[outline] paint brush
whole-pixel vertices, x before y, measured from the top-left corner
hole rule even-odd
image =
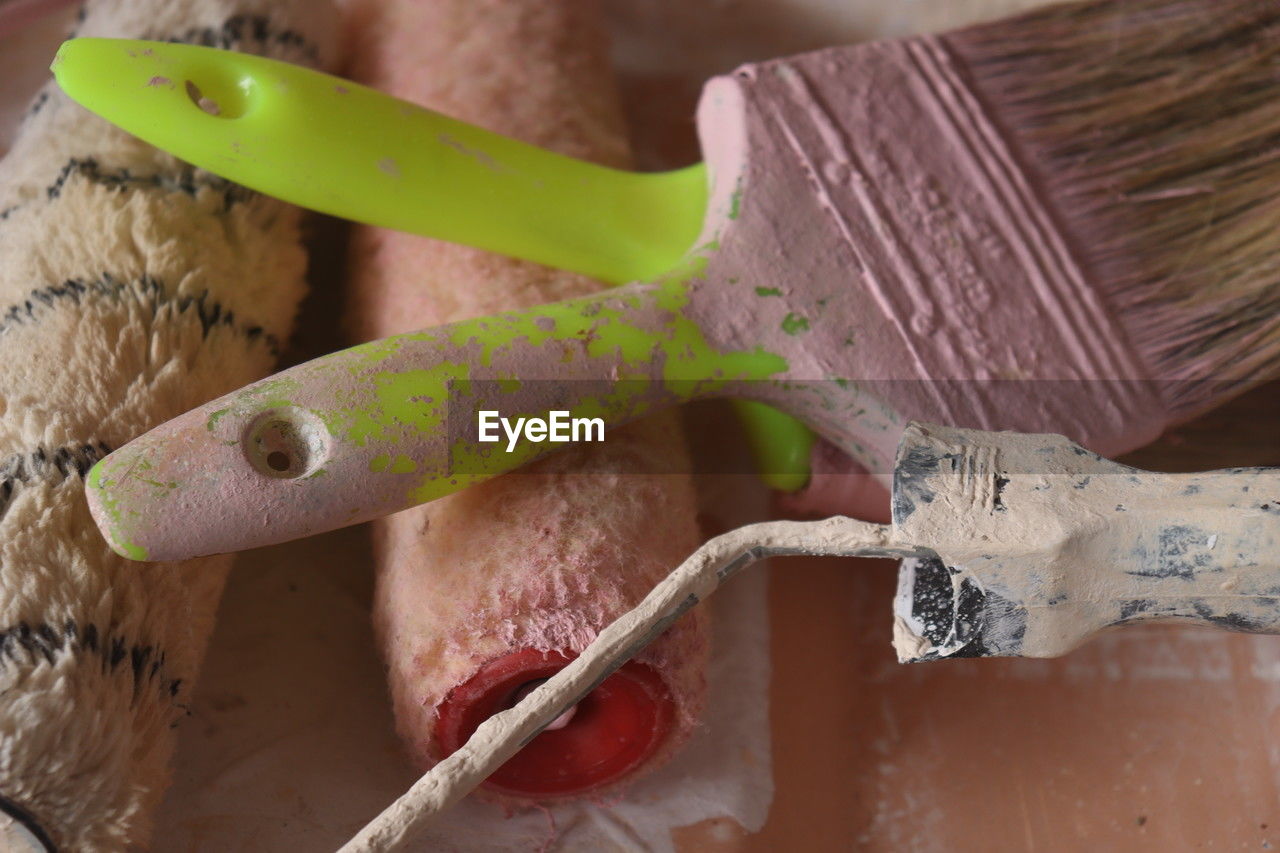
[[[565,666],[603,626],[635,605],[700,538],[691,476],[676,412],[666,412],[613,433],[607,445],[583,445],[519,472],[380,520],[372,527],[377,573],[374,616],[399,733],[414,762],[425,769],[460,746],[480,722]],[[347,31],[355,33],[349,72],[354,79],[529,141],[617,167],[629,160],[597,4],[563,0],[526,4],[495,0],[381,0],[354,6]],[[482,789],[492,798],[547,801],[603,793],[661,764],[690,734],[705,702],[709,612],[703,612],[670,631],[593,692],[584,706],[507,763]],[[364,227],[354,232],[345,315],[363,339],[596,291],[600,284],[580,276],[396,231]],[[618,468],[631,470],[619,490]],[[518,88],[521,98],[514,108],[508,94]]]
[[[945,35],[835,49],[749,66],[707,84],[699,109],[699,128],[710,177],[710,199],[697,248],[668,276],[601,295],[392,338],[302,365],[176,420],[101,462],[88,487],[99,524],[120,553],[152,558],[263,545],[386,514],[526,463],[556,446],[524,440],[510,452],[478,440],[479,411],[529,419],[557,410],[616,423],[692,398],[726,394],[770,403],[796,416],[873,472],[888,472],[903,423],[917,417],[969,426],[1059,430],[1097,451],[1119,453],[1275,372],[1280,355],[1280,315],[1271,222],[1278,203],[1273,138],[1280,124],[1271,64],[1280,49],[1280,10],[1268,2],[1096,1],[1055,7]],[[535,175],[524,150],[484,167]],[[141,65],[120,78],[131,97],[146,86]],[[89,85],[68,72],[76,53],[66,50],[61,74],[74,90]],[[165,522],[188,512],[202,518],[198,530]],[[110,92],[85,97],[105,111]]]
[[[1195,474],[1156,474],[1109,462],[1061,436],[987,432],[913,423],[904,429],[893,479],[894,517],[890,526],[837,517],[815,522],[772,521],[740,528],[708,541],[658,584],[637,608],[606,627],[576,661],[510,709],[487,720],[463,749],[437,766],[342,848],[347,853],[395,850],[473,788],[526,740],[572,707],[583,694],[748,565],[767,556],[816,555],[903,558],[903,587],[916,605],[905,615],[899,605],[894,638],[901,660],[917,660],[999,654],[1046,657],[1065,654],[1098,631],[1143,620],[1181,621],[1267,634],[1280,634],[1280,509],[1273,505],[1280,492],[1280,468],[1251,468]],[[932,574],[918,571],[920,565],[938,567]]]

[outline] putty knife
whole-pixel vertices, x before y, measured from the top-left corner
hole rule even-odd
[[[842,517],[813,522],[771,521],[739,528],[707,541],[630,612],[604,628],[581,655],[510,709],[487,719],[463,747],[442,761],[341,849],[346,853],[365,853],[401,844],[482,781],[556,717],[565,712],[684,613],[753,561],[769,556],[816,555],[903,558],[895,612],[894,640],[900,662],[988,656],[1050,657],[1065,654],[1097,631],[1141,621],[1183,621],[1255,633],[1280,634],[1280,468],[1240,468],[1197,474],[1155,474],[1108,461],[1061,436],[976,431],[911,422],[900,440],[894,473],[892,525],[878,525]]]

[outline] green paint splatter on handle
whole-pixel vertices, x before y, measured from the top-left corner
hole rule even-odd
[[[809,330],[809,322],[805,317],[792,313],[788,313],[781,323],[781,327],[784,332],[789,335],[795,335]]]
[[[394,474],[411,473],[417,470],[417,463],[407,455],[403,454],[397,454],[390,466],[389,471]]]
[[[98,491],[101,497],[101,507],[107,516],[108,524],[105,531],[110,538],[113,550],[131,560],[144,561],[148,559],[148,553],[146,549],[120,536],[122,513],[117,500],[111,497],[110,485],[111,481],[105,477],[108,459],[98,460],[90,471],[87,481],[90,486]]]

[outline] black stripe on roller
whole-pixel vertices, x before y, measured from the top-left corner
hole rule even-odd
[[[235,313],[205,291],[195,295],[169,293],[158,279],[146,274],[133,281],[122,281],[105,272],[93,279],[75,278],[31,291],[24,300],[0,312],[0,336],[12,328],[38,322],[38,315],[64,304],[80,305],[85,299],[101,299],[118,300],[132,290],[151,311],[154,319],[163,306],[171,306],[181,315],[194,313],[201,325],[203,334],[207,337],[214,328],[228,328],[253,342],[262,342],[273,356],[279,356],[280,340],[259,325],[240,320]]]
[[[93,157],[69,159],[60,170],[54,181],[45,188],[44,195],[48,202],[59,198],[68,180],[74,177],[102,186],[120,191],[136,189],[181,193],[194,198],[202,188],[223,195],[222,212],[228,212],[234,204],[248,200],[258,194],[254,191],[218,176],[198,171],[191,167],[184,167],[175,174],[168,173],[136,175],[129,168],[103,169]],[[31,202],[20,202],[0,210],[0,221],[4,221],[20,210],[28,206]]]
[[[112,449],[102,442],[64,445],[51,450],[41,446],[31,451],[15,453],[0,459],[0,518],[4,517],[19,487],[34,481],[39,481],[55,485],[73,476],[83,478],[97,461],[109,453]]]
[[[153,645],[130,641],[123,636],[110,636],[92,623],[80,628],[76,620],[67,618],[61,626],[43,621],[35,623],[21,622],[0,630],[0,672],[7,672],[10,667],[19,668],[56,664],[59,659],[67,656],[92,655],[98,658],[103,672],[121,676],[128,674],[133,683],[135,699],[145,684],[153,683],[161,695],[171,700],[177,696],[183,680],[169,677],[166,670],[166,654]]]

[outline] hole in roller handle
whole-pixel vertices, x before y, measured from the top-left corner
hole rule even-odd
[[[224,66],[190,72],[182,84],[190,102],[204,114],[221,119],[240,119],[250,110],[257,82],[249,75],[244,73],[236,74],[230,63]]]
[[[241,442],[244,453],[251,466],[260,473],[276,479],[296,479],[313,473],[323,465],[331,453],[329,434],[324,424],[312,412],[296,407],[282,407],[266,411],[253,418],[246,427]]]

